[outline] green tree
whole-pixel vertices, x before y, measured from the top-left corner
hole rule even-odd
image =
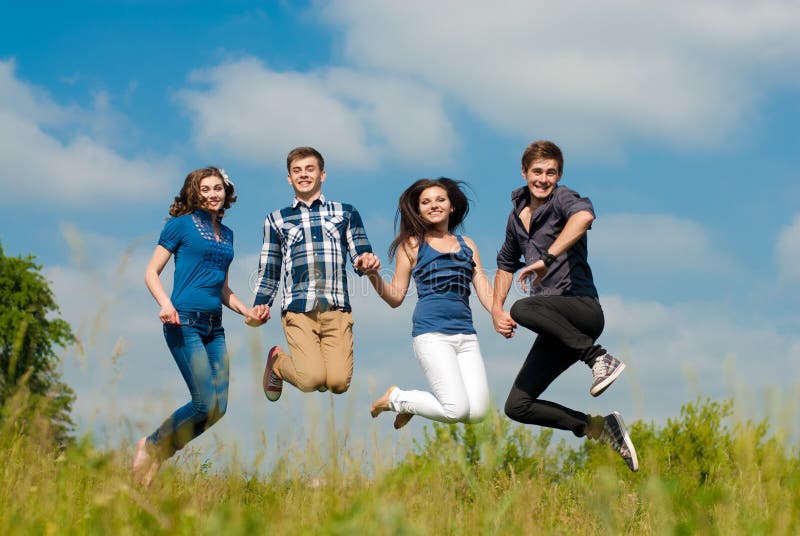
[[[71,388],[62,381],[59,369],[59,358],[55,351],[57,347],[66,347],[74,343],[76,339],[69,324],[58,316],[59,310],[48,282],[40,273],[41,266],[33,262],[34,257],[7,257],[0,243],[0,411],[0,419],[4,418],[7,403],[15,393],[22,389],[28,393],[26,400],[32,410],[49,421],[49,428],[55,440],[62,443],[68,439],[73,427],[70,413],[75,396]]]

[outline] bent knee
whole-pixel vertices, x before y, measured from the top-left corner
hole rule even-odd
[[[327,378],[324,371],[319,371],[315,372],[298,375],[296,387],[301,391],[306,393],[320,390],[321,387],[325,387]]]
[[[346,392],[349,388],[349,381],[348,383],[338,384],[328,384],[328,387],[331,392],[335,394],[341,394]]]
[[[208,426],[214,424],[223,418],[226,413],[227,409],[227,404],[228,403],[224,402],[217,405],[216,409],[210,413],[208,419]]]
[[[511,307],[509,313],[512,319],[519,324],[525,324],[535,320],[535,311],[539,308],[538,306],[540,302],[532,297],[517,300]]]
[[[523,307],[521,304],[522,300],[518,300],[513,304],[509,310],[509,314],[513,320],[519,323],[520,314],[522,311]]]
[[[488,416],[489,412],[489,403],[488,399],[485,401],[481,401],[481,402],[470,407],[469,416],[467,420],[468,423],[477,423],[482,421]]]
[[[475,424],[483,421],[488,415],[488,408],[487,410],[470,413],[468,417],[465,422],[472,424]]]
[[[443,405],[443,415],[447,422],[467,422],[470,418],[470,408],[468,403],[464,403],[462,404],[449,404]]]
[[[515,421],[520,421],[521,416],[523,411],[523,406],[520,400],[515,398],[509,397],[506,401],[504,408],[504,412],[507,417]]]
[[[329,374],[327,381],[327,386],[330,391],[335,394],[341,394],[345,392],[349,389],[351,378],[349,377],[331,377]]]
[[[212,413],[212,408],[216,407],[216,399],[212,399],[196,401],[192,401],[191,406],[196,415],[198,419],[202,420],[206,420],[210,417]]]

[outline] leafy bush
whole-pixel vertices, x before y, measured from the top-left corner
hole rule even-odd
[[[641,471],[632,474],[616,453],[603,444],[588,440],[576,449],[554,440],[554,431],[515,425],[496,412],[477,425],[429,425],[422,437],[400,461],[365,467],[362,451],[350,451],[341,441],[329,447],[289,445],[268,476],[242,470],[236,463],[217,472],[190,448],[168,464],[149,491],[133,486],[128,478],[132,447],[100,452],[87,437],[61,450],[7,418],[0,426],[0,534],[175,534],[248,534],[268,532],[292,534],[532,534],[665,534],[796,534],[800,529],[800,461],[797,447],[786,440],[789,435],[767,423],[736,420],[731,403],[699,399],[683,407],[680,416],[659,427],[651,423],[632,422],[631,433],[640,456]],[[17,410],[8,403],[4,411],[11,416]],[[310,467],[324,467],[322,474],[309,471]]]

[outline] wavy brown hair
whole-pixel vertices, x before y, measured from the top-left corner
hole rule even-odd
[[[419,199],[423,191],[431,187],[440,187],[446,191],[453,210],[448,219],[448,231],[451,232],[461,225],[469,211],[469,200],[461,187],[466,185],[465,182],[443,177],[436,179],[423,178],[416,181],[401,194],[395,218],[395,228],[398,234],[392,242],[389,249],[389,256],[390,260],[394,257],[399,247],[406,244],[410,239],[416,239],[417,243],[422,243],[431,227],[424,221],[419,212]]]
[[[222,179],[225,192],[225,200],[222,207],[218,210],[218,219],[222,218],[226,209],[236,202],[235,189],[234,184],[228,179],[226,174],[221,168],[211,166],[199,169],[189,172],[179,193],[175,198],[169,210],[170,216],[176,217],[194,212],[195,210],[202,209],[204,205],[204,199],[200,192],[200,182],[205,178],[212,176],[216,176]]]

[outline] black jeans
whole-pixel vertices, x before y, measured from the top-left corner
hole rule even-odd
[[[510,311],[511,317],[519,324],[538,334],[508,396],[505,406],[505,412],[508,417],[518,422],[571,431],[578,437],[585,436],[588,422],[588,415],[549,401],[538,399],[542,392],[561,374],[574,363],[581,361],[591,366],[597,356],[604,354],[605,350],[595,342],[604,329],[604,315],[598,300],[592,297],[572,296],[533,296],[516,301]]]

